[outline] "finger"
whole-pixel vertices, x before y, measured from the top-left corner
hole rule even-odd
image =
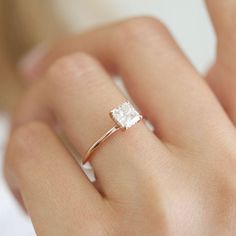
[[[55,116],[66,135],[82,156],[84,156],[88,148],[105,133],[114,126],[114,122],[109,118],[109,113],[112,109],[125,101],[124,97],[116,87],[105,71],[102,68],[94,59],[87,55],[80,53],[62,58],[54,63],[50,69],[45,79],[41,80],[32,90],[16,117],[17,117],[17,122],[21,124],[36,119],[41,119],[42,116],[48,117],[48,110]],[[151,163],[155,165],[159,169],[163,168],[163,162],[166,163],[168,159],[166,156],[167,151],[160,141],[140,122],[130,129],[124,132],[118,132],[99,148],[91,160],[95,170],[97,178],[103,187],[105,194],[109,197],[113,197],[119,194],[127,196],[127,192],[134,191],[140,188],[133,183],[135,178],[142,178],[142,173],[140,176],[140,170],[150,168]],[[160,158],[156,159],[156,153],[160,154]],[[111,170],[115,167],[114,171]]]
[[[222,1],[218,0],[206,0],[206,1],[211,18],[217,35],[217,48],[219,53],[222,54],[221,56],[227,57],[228,52],[231,55],[236,53],[236,50],[231,43],[234,43],[235,39],[235,29],[236,23],[235,19],[236,5],[235,1],[229,0]]]
[[[100,195],[86,178],[73,159],[67,153],[57,138],[47,126],[39,122],[35,122],[17,129],[12,135],[8,149],[5,167],[5,172],[8,179],[14,180],[14,188],[18,188],[23,198],[24,202],[33,222],[35,228],[38,235],[78,235],[78,229],[84,229],[88,230],[89,223],[96,219],[97,214],[103,213],[100,216],[105,214],[105,208],[102,213],[103,201]]]
[[[218,97],[228,114],[236,125],[236,97],[235,92],[236,82],[235,78],[236,74],[235,62],[236,54],[236,50],[234,46],[235,42],[235,29],[236,23],[235,19],[236,7],[236,2],[229,0],[222,1],[218,0],[207,0],[207,5],[214,25],[217,37],[217,55],[216,60],[213,66],[209,72],[207,76],[207,80],[213,90]]]
[[[231,128],[231,125],[217,101],[208,87],[181,52],[168,32],[160,22],[149,18],[137,18],[114,26],[108,27],[80,36],[67,39],[57,44],[37,66],[38,70],[42,73],[54,59],[73,51],[85,51],[97,57],[105,65],[108,70],[122,75],[129,92],[137,105],[141,108],[142,112],[151,120],[155,127],[159,136],[167,142],[180,146],[189,147],[199,149],[199,144],[215,142],[215,137],[220,137],[219,133],[224,133],[226,129],[223,130],[219,127],[225,127],[222,123]]]

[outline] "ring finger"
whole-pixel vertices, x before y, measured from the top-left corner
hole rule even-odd
[[[19,115],[16,114],[18,125],[36,119],[47,119],[50,115],[49,111],[54,115],[71,142],[78,150],[81,155],[84,156],[88,148],[108,130],[115,124],[109,117],[109,113],[112,109],[125,101],[125,99],[115,86],[112,81],[99,64],[94,59],[87,55],[80,53],[65,57],[57,61],[49,70],[45,79],[38,82],[29,93],[19,110]],[[167,151],[162,143],[150,132],[146,128],[142,122],[125,132],[118,132],[115,137],[111,137],[107,143],[97,151],[95,157],[91,159],[93,165],[95,169],[96,175],[106,195],[118,194],[121,184],[123,192],[133,191],[135,180],[144,177],[140,173],[140,168],[150,167],[149,163],[156,167],[161,166],[160,162],[168,160],[166,156]],[[156,158],[156,153],[160,154],[160,158]],[[148,155],[148,160],[142,159]],[[158,162],[157,166],[154,162]],[[136,181],[140,183],[144,181]]]

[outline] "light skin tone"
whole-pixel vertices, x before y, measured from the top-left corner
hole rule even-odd
[[[208,6],[214,22],[218,38],[218,54],[215,64],[207,77],[210,85],[198,74],[182,53],[163,24],[153,19],[145,17],[133,19],[64,40],[57,43],[37,65],[25,74],[41,79],[32,82],[25,97],[19,106],[13,119],[13,131],[10,139],[6,156],[5,171],[7,179],[12,190],[18,198],[20,193],[38,235],[163,235],[194,235],[235,235],[236,199],[236,161],[235,102],[236,70],[234,66],[236,55],[234,47],[234,25],[233,16],[236,11],[236,5],[234,1],[207,0]],[[155,128],[155,133],[150,132],[142,122],[125,132],[118,133],[99,149],[91,160],[97,179],[96,186],[90,182],[59,140],[55,131],[55,124],[59,125],[82,156],[93,142],[114,125],[108,115],[111,109],[122,103],[125,99],[121,92],[117,89],[110,78],[111,74],[121,75],[129,93],[143,114],[151,121]]]

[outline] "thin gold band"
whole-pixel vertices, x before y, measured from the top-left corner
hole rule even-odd
[[[114,126],[109,130],[99,139],[89,148],[84,157],[82,160],[83,165],[87,163],[90,159],[95,150],[112,135],[119,130],[126,130],[142,120],[143,117],[142,117],[130,102],[126,101],[127,102],[124,102],[119,106],[111,110],[110,115],[110,116],[115,123],[115,126]]]
[[[116,125],[113,127],[108,131],[98,140],[90,147],[86,153],[85,157],[83,158],[82,163],[83,165],[87,163],[90,159],[92,156],[92,155],[96,149],[112,135],[116,132],[121,129],[121,127],[117,125]]]

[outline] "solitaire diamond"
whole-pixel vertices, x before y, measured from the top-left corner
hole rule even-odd
[[[131,127],[142,119],[142,117],[130,102],[125,102],[119,106],[111,111],[110,114],[112,118],[115,122],[117,124],[123,129],[127,129]]]

